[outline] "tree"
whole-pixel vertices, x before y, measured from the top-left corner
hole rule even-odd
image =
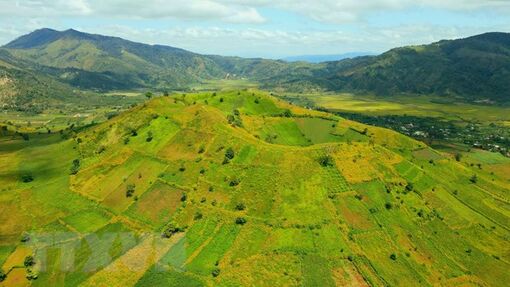
[[[216,277],[220,275],[220,269],[218,268],[216,268],[212,270],[211,275],[214,277]]]
[[[126,197],[129,197],[133,196],[133,195],[135,191],[135,185],[133,184],[128,184],[126,188]]]
[[[227,163],[235,157],[235,153],[233,149],[234,148],[229,147],[225,152],[225,158],[224,163]]]
[[[392,208],[392,204],[388,202],[386,204],[385,202],[385,207],[388,211],[389,210]]]
[[[334,161],[331,155],[323,155],[318,158],[318,160],[319,164],[324,167],[329,167],[334,165]]]
[[[412,183],[411,182],[407,183],[407,184],[405,188],[407,191],[413,191],[414,189],[414,187]]]
[[[146,142],[151,142],[153,139],[153,134],[150,130],[147,135]]]
[[[3,271],[4,270],[0,270],[0,282],[4,281],[5,280],[7,276]]]
[[[25,257],[24,264],[25,267],[30,267],[34,265],[35,265],[35,260],[33,256],[29,255],[30,256]]]
[[[145,96],[147,99],[151,99],[153,95],[151,92],[147,92],[146,94],[145,92]]]
[[[34,179],[32,175],[30,174],[25,174],[21,176],[21,178],[22,182],[27,183],[32,182]]]
[[[239,225],[243,225],[247,223],[247,220],[245,218],[241,217],[237,217],[235,221],[235,223]]]
[[[394,262],[397,258],[397,255],[393,253],[390,255],[390,259],[394,260]]]
[[[78,159],[74,159],[72,163],[72,165],[70,169],[71,176],[72,175],[76,175],[78,173],[80,166],[80,160]]]
[[[238,203],[235,208],[236,208],[236,210],[240,211],[245,210],[246,207],[244,203]]]
[[[282,116],[287,117],[292,117],[292,114],[291,110],[287,109],[282,113]]]
[[[170,223],[165,229],[163,232],[162,236],[166,238],[170,238],[173,235],[180,232],[184,232],[184,228],[178,226],[174,223]]]
[[[166,97],[170,96],[169,95],[169,92],[168,91],[164,91],[163,95]]]
[[[476,173],[475,175],[474,175],[470,178],[470,182],[474,184],[476,184],[478,180]]]
[[[455,160],[458,162],[460,162],[462,157],[462,154],[458,153],[456,153],[455,156]]]

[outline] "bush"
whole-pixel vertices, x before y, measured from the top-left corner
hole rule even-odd
[[[184,228],[180,227],[179,227],[175,224],[174,223],[170,223],[165,229],[162,235],[162,236],[166,238],[170,238],[173,235],[180,232],[184,232]]]
[[[231,160],[235,157],[235,153],[233,149],[230,147],[226,150],[225,155],[225,157],[223,163],[224,164],[226,164],[230,162],[230,160]]]
[[[216,268],[212,270],[211,275],[214,277],[216,277],[220,275],[220,269],[218,268]]]
[[[324,167],[329,167],[334,165],[334,161],[332,157],[333,156],[327,155],[322,155],[324,156],[320,156],[318,159],[319,164]]]
[[[135,191],[135,185],[133,184],[129,184],[128,186],[127,184],[126,191],[126,197],[129,197],[133,196],[133,195]]]
[[[33,256],[30,255],[26,257],[24,261],[24,266],[26,267],[30,267],[34,265],[35,265],[35,260]]]
[[[234,187],[239,185],[240,183],[240,179],[236,178],[235,178],[231,180],[229,184],[231,187]]]
[[[407,184],[405,188],[407,191],[413,191],[414,189],[414,187],[412,183],[411,182],[407,183]]]
[[[474,184],[476,184],[478,180],[477,175],[473,175],[470,179],[470,182]]]
[[[385,208],[388,210],[392,209],[392,204],[388,202],[386,203],[385,204]]]
[[[70,169],[71,176],[72,175],[74,175],[78,173],[80,166],[80,161],[79,159],[75,159],[74,161],[73,159],[72,165]]]
[[[292,114],[291,110],[287,109],[282,113],[283,118],[284,117],[292,117],[293,114]]]
[[[5,280],[7,276],[3,271],[4,270],[0,270],[0,282],[4,281]]]
[[[390,259],[395,260],[397,259],[397,255],[393,253],[390,255]]]
[[[460,162],[462,157],[462,154],[458,153],[456,153],[455,156],[455,160],[458,162]]]
[[[236,210],[241,211],[246,209],[246,207],[244,203],[238,203],[235,208]]]
[[[239,225],[243,225],[247,223],[247,220],[245,218],[241,217],[237,217],[235,221],[235,223]]]
[[[30,241],[30,235],[27,233],[23,233],[20,240],[21,242],[25,243],[29,241]]]
[[[21,178],[22,182],[27,183],[31,182],[35,179],[34,178],[31,174],[25,174],[21,176]]]
[[[153,139],[153,134],[150,130],[147,135],[146,142],[151,142]]]

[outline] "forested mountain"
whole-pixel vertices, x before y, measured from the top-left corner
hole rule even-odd
[[[377,56],[368,56],[316,64],[300,62],[296,63],[274,60],[202,55],[168,46],[140,44],[119,38],[88,34],[72,30],[61,32],[49,29],[42,29],[21,37],[6,45],[3,49],[32,68],[78,88],[100,90],[147,88],[156,89],[182,89],[206,80],[230,78],[247,78],[260,83],[263,87],[272,89],[279,88],[296,91],[313,90],[347,91],[358,93],[370,93],[386,96],[398,94],[434,94],[444,96],[455,96],[471,101],[481,100],[506,101],[510,99],[510,42],[510,33],[488,33],[464,39],[444,41],[426,45],[397,48]]]

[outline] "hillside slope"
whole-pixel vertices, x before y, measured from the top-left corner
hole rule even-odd
[[[159,89],[184,89],[194,84],[213,79],[244,78],[260,82],[265,88],[276,89],[281,88],[294,91],[320,90],[343,91],[391,96],[395,94],[428,95],[433,94],[456,97],[470,101],[485,100],[504,102],[510,100],[510,88],[507,84],[510,79],[510,33],[488,33],[463,39],[442,41],[428,45],[414,46],[393,49],[378,56],[368,56],[317,64],[303,63],[289,63],[284,61],[203,55],[168,46],[140,44],[119,38],[84,33],[73,30],[60,31],[41,29],[17,39],[3,47],[18,59],[38,65],[35,69],[53,76],[60,80],[79,88],[104,90],[131,89],[149,87]]]
[[[23,66],[21,62],[6,51],[0,50],[0,109],[16,110],[27,112],[39,112],[44,110],[50,106],[70,106],[86,100],[90,101],[94,99],[94,95],[82,93],[74,90],[69,86],[54,79],[52,77],[40,72],[29,69]]]
[[[175,88],[185,87],[192,83],[202,80],[214,78],[221,78],[226,74],[215,63],[206,57],[180,49],[167,46],[141,44],[114,37],[110,37],[79,32],[75,30],[57,31],[49,29],[41,29],[19,38],[3,47],[9,51],[18,58],[36,63],[43,66],[61,69],[54,72],[60,79],[81,88],[109,90],[116,89],[130,89],[150,86],[154,87],[165,86]]]
[[[403,47],[394,49],[375,57],[362,57],[327,63],[327,66],[316,71],[311,76],[305,75],[304,80],[323,88],[331,90],[357,92],[367,92],[379,95],[409,94],[414,95],[424,94],[429,95],[433,94],[447,96],[454,96],[472,101],[488,99],[494,101],[510,101],[510,86],[506,84],[510,79],[510,33],[488,33],[463,39],[443,41],[427,45]],[[281,85],[290,87],[295,86],[301,76],[289,77],[284,73],[273,79],[275,86]]]
[[[0,140],[0,208],[0,263],[7,276],[5,284],[26,283],[25,273],[38,274],[32,285],[49,286],[79,285],[140,286],[249,286],[319,286],[352,285],[358,286],[475,285],[499,286],[510,279],[509,180],[502,175],[490,173],[491,168],[508,168],[510,161],[504,158],[493,158],[479,167],[471,160],[458,161],[398,133],[349,121],[333,115],[295,107],[257,91],[182,94],[154,99],[104,123],[82,131],[64,131],[70,140],[51,140],[52,135],[33,136],[29,146],[16,137]],[[23,258],[31,253],[36,256],[36,265],[24,269]],[[32,232],[25,244],[18,242],[22,231]],[[70,250],[76,251],[70,262],[64,253]]]

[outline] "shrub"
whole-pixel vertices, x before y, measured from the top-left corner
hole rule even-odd
[[[180,202],[185,202],[187,199],[187,194],[185,193],[183,193],[180,200],[182,201]]]
[[[246,207],[244,203],[238,203],[235,208],[236,210],[241,211],[246,209]]]
[[[388,210],[392,209],[392,204],[388,202],[386,203],[385,204],[385,208]]]
[[[133,196],[133,195],[135,191],[135,185],[133,184],[128,184],[126,188],[126,197],[129,197]]]
[[[27,233],[23,233],[21,237],[20,241],[24,243],[30,241],[30,235]]]
[[[477,175],[473,175],[470,179],[470,182],[474,184],[476,184],[478,180]]]
[[[292,114],[291,110],[287,109],[282,113],[283,118],[284,117],[292,117],[293,114]]]
[[[199,220],[203,218],[203,214],[200,212],[196,212],[194,216],[194,220]]]
[[[73,159],[72,165],[70,169],[71,176],[72,175],[74,175],[78,173],[80,166],[80,161],[79,159],[75,159],[74,161]]]
[[[22,182],[27,183],[31,182],[35,179],[34,178],[31,174],[25,174],[21,176],[21,178]]]
[[[255,104],[259,104],[259,100],[257,97],[254,101]]]
[[[239,225],[243,225],[247,223],[247,220],[245,218],[241,217],[237,217],[235,221],[235,223]]]
[[[240,183],[240,179],[236,178],[235,178],[231,180],[229,184],[231,187],[234,187],[239,185]]]
[[[4,270],[0,270],[0,282],[4,281],[5,280],[7,276],[3,271]]]
[[[35,260],[33,256],[29,255],[30,256],[25,257],[24,264],[25,267],[30,267],[34,265],[35,265]]]
[[[456,153],[455,156],[455,160],[458,162],[460,162],[462,157],[462,154],[458,153]]]
[[[412,183],[411,182],[407,183],[407,184],[405,188],[407,191],[413,191],[414,189],[414,187]]]
[[[214,277],[216,277],[220,275],[220,269],[218,268],[216,268],[212,270],[211,275]]]
[[[146,141],[149,142],[151,142],[153,139],[153,134],[150,130],[147,135]]]
[[[162,236],[166,238],[169,238],[173,235],[180,232],[184,232],[184,228],[180,227],[173,223],[170,223],[165,229],[163,232]]]
[[[390,259],[395,260],[397,259],[397,255],[393,253],[390,255]]]
[[[230,147],[226,150],[225,155],[225,157],[223,163],[224,164],[226,164],[230,162],[230,160],[231,160],[235,157],[235,153],[233,149]]]
[[[324,167],[329,167],[334,165],[334,161],[332,157],[333,156],[327,155],[322,155],[324,156],[320,156],[318,159],[319,164]]]

